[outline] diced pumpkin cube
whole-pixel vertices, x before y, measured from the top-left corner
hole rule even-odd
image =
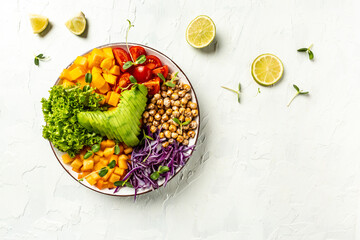
[[[100,66],[103,70],[104,72],[104,68],[106,70],[110,70],[113,65],[113,59],[111,58],[106,58],[101,62]]]
[[[110,87],[108,83],[106,82],[105,81],[105,85],[99,89],[99,92],[103,94],[107,93],[110,89]]]
[[[86,70],[88,66],[88,62],[87,58],[82,56],[78,56],[74,62],[74,64],[80,67],[84,70]]]
[[[112,183],[108,182],[108,186],[106,186],[110,189],[115,188],[115,185]]]
[[[119,76],[120,74],[120,67],[118,65],[114,65],[110,70],[109,73],[113,74],[114,75]]]
[[[115,169],[109,169],[107,174],[103,177],[101,178],[105,181],[107,181],[112,174],[113,174],[114,170]]]
[[[108,82],[108,83],[113,85],[116,84],[117,76],[110,74],[108,74],[104,73],[103,76],[106,82]]]
[[[106,83],[106,82],[102,76],[98,73],[94,73],[92,76],[92,80],[91,84],[92,86],[97,88],[98,89],[102,88]]]
[[[58,78],[63,79],[68,79],[69,81],[70,77],[70,73],[69,75],[70,71],[69,69],[64,69],[60,75],[60,77]]]
[[[111,148],[115,146],[115,141],[110,139],[106,140],[106,146],[107,148]]]
[[[127,162],[127,157],[126,159],[122,158],[121,159],[122,154],[118,159],[118,164],[119,168],[126,169],[128,169]]]
[[[110,163],[113,159],[114,160],[116,161],[116,165],[118,161],[118,156],[113,154],[114,155],[110,155],[109,157],[106,158],[109,160]]]
[[[84,171],[78,174],[78,179],[80,179],[90,174],[92,172],[90,171]]]
[[[100,144],[101,148],[101,150],[104,150],[107,146],[107,140],[103,140]]]
[[[94,154],[101,156],[102,158],[103,154],[103,152],[104,151],[100,150]]]
[[[119,102],[120,96],[121,95],[115,92],[111,92],[110,99],[109,97],[108,104],[112,106],[117,106]]]
[[[97,181],[99,182],[96,183],[96,187],[101,190],[104,189],[104,181],[105,180],[101,179]]]
[[[76,169],[80,169],[83,164],[82,161],[78,160],[80,159],[76,159],[71,163],[71,167],[72,167]]]
[[[69,154],[65,153],[67,154],[62,155],[62,159],[65,164],[71,163],[74,159],[69,156]]]
[[[106,148],[104,151],[104,156],[105,158],[110,156],[114,154],[114,147],[110,148]]]
[[[108,181],[112,183],[113,183],[120,180],[120,176],[116,174],[113,173],[110,177]]]
[[[124,151],[125,154],[130,154],[133,150],[133,148],[131,147],[127,147],[129,148],[125,148]]]
[[[76,83],[80,83],[81,87],[85,87],[83,86],[88,85],[88,83],[86,83],[85,78],[85,76],[83,76],[79,78],[76,80]]]
[[[101,157],[99,163],[105,166],[107,166],[109,162],[110,161],[106,158],[102,157],[102,159]]]
[[[90,185],[95,185],[97,181],[94,177],[95,174],[91,174],[93,175],[89,175],[89,176],[85,178]]]
[[[119,155],[123,154],[124,150],[124,148],[122,144],[119,144],[119,147],[120,151],[118,155]]]
[[[68,87],[76,85],[74,83],[68,80],[64,79],[62,83],[62,84],[64,88],[68,88]]]
[[[95,163],[99,162],[101,157],[98,155],[96,155],[92,158],[94,159],[94,163]]]
[[[79,173],[81,172],[80,169],[72,168],[72,171]]]
[[[80,77],[85,75],[85,72],[79,67],[77,67],[75,68],[69,72],[70,78],[69,80],[75,81],[76,79],[80,78]]]
[[[94,169],[95,171],[99,171],[101,169],[106,166],[107,165],[105,165],[100,162],[99,162],[95,164]]]
[[[89,68],[98,67],[99,67],[101,63],[105,57],[103,52],[101,51],[103,50],[97,49],[95,48],[88,57],[88,64]]]
[[[108,103],[110,96],[112,91],[108,91],[105,98],[105,102]]]
[[[102,69],[98,67],[93,67],[91,70],[92,75],[95,75],[93,74],[97,73],[101,74],[102,73]]]
[[[84,171],[88,170],[92,170],[94,166],[94,161],[92,160],[84,160],[83,162],[83,166],[82,170]]]
[[[106,58],[110,58],[114,59],[114,57],[113,53],[112,48],[108,47],[110,48],[104,48],[102,49],[106,57]]]
[[[122,177],[123,176],[125,175],[126,171],[125,169],[117,167],[115,167],[114,173]]]

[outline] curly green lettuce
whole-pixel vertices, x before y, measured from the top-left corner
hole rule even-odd
[[[43,98],[41,101],[42,103],[42,109],[46,124],[43,128],[43,137],[51,141],[56,148],[63,152],[67,152],[72,158],[83,149],[84,146],[90,146],[96,143],[100,143],[103,138],[99,135],[89,131],[79,124],[77,118],[77,114],[81,111],[88,111],[105,110],[99,104],[104,97],[94,92],[92,88],[84,91],[78,86],[66,88],[60,85],[56,85],[49,90],[50,95],[48,99]]]

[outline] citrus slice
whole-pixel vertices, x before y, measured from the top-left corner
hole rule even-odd
[[[203,48],[207,46],[212,42],[215,37],[216,33],[216,28],[214,23],[210,17],[204,15],[200,15],[193,20],[191,21],[186,30],[186,39],[189,44],[195,48]]]
[[[79,14],[66,22],[65,25],[72,33],[76,35],[80,35],[85,31],[86,27],[86,20],[85,16],[81,11]]]
[[[30,21],[33,31],[33,33],[40,33],[44,30],[45,30],[48,25],[48,18],[40,15],[34,14],[30,14]]]
[[[263,54],[259,56],[253,61],[251,68],[251,72],[253,77],[256,82],[262,85],[267,86],[274,84],[280,80],[283,74],[284,70],[283,64],[282,63],[280,59],[276,56],[272,54]]]

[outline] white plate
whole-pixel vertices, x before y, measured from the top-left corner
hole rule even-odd
[[[79,182],[77,178],[78,173],[72,171],[72,167],[68,164],[64,164],[62,161],[62,156],[64,153],[59,151],[55,148],[51,142],[50,143],[51,147],[55,155],[59,162],[70,176],[72,176],[75,181],[90,189],[95,191],[101,193],[114,196],[135,196],[135,190],[131,188],[126,187],[120,188],[118,192],[114,193],[114,189],[106,189],[100,190],[94,186],[90,185],[86,180]],[[190,82],[185,74],[178,65],[165,55],[158,51],[152,48],[139,44],[132,43],[128,43],[129,46],[140,46],[144,47],[148,55],[154,55],[160,59],[163,65],[167,65],[169,68],[169,73],[179,72],[178,76],[181,82],[188,84],[191,86],[192,101],[197,103],[199,109],[199,106],[195,92]],[[189,146],[196,144],[198,138],[200,125],[200,108],[199,110],[199,115],[195,119],[198,125],[198,127],[195,132],[196,133],[195,137],[189,140]],[[114,43],[96,47],[99,48],[103,48],[110,47],[114,48],[116,47],[120,47],[126,50],[126,43]],[[143,194],[155,190],[150,188],[138,189],[137,195]],[[183,167],[177,167],[175,175],[169,178],[169,182]],[[159,187],[163,185],[164,179],[159,180]],[[189,150],[191,156],[194,150]],[[59,83],[61,79],[58,79],[55,84]],[[84,55],[92,51],[91,50],[82,55]],[[73,63],[72,62],[68,67]]]

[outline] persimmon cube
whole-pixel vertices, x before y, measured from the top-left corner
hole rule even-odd
[[[73,81],[79,78],[80,77],[85,75],[85,72],[79,67],[77,67],[75,68],[69,72],[70,78],[71,79],[68,79]]]
[[[95,164],[94,169],[96,171],[98,171],[104,167],[106,167],[106,165],[105,165],[100,162],[99,162]]]
[[[100,66],[103,70],[106,69],[106,70],[110,70],[113,65],[113,59],[111,58],[106,58],[101,62]]]
[[[93,176],[96,174],[91,174],[93,175],[88,175],[90,176],[86,177],[87,182],[91,185],[95,185],[97,181]]]
[[[79,159],[75,159],[71,164],[71,168],[72,167],[75,169],[80,169],[83,164]]]
[[[95,163],[99,162],[101,157],[98,155],[96,155],[92,158],[94,159],[94,163]]]
[[[116,83],[117,77],[117,76],[110,74],[103,74],[103,76],[106,82],[108,82],[110,84],[114,85]]]
[[[120,74],[120,67],[118,65],[114,65],[110,70],[109,73],[113,74],[114,75],[119,76]]]
[[[120,160],[119,158],[118,163],[119,168],[124,169],[128,169],[127,162],[128,161]]]
[[[108,181],[112,183],[113,183],[120,180],[120,176],[116,174],[113,173],[110,177]]]
[[[68,79],[69,81],[70,77],[70,73],[69,75],[70,71],[69,69],[64,69],[60,75],[60,77],[58,78],[63,79]]]
[[[102,165],[107,166],[109,162],[109,160],[103,157],[99,159],[101,160],[99,161]]]
[[[92,76],[92,80],[91,84],[92,86],[98,88],[96,89],[101,89],[106,83],[106,82],[102,76],[98,73],[94,73]]]
[[[115,146],[115,141],[110,139],[106,140],[106,146],[107,148],[111,148]]]
[[[97,49],[95,48],[88,57],[88,64],[89,68],[95,67],[99,67],[101,63],[105,57],[103,52],[101,51],[103,50]]]
[[[104,151],[104,156],[105,158],[110,156],[114,154],[114,147],[110,148],[106,148]]]
[[[74,64],[84,69],[85,70],[86,70],[88,65],[88,61],[86,57],[80,56],[78,56],[74,62]]]
[[[100,93],[104,94],[108,92],[110,89],[110,87],[108,83],[106,81],[105,84],[103,87],[99,88]]]
[[[92,170],[94,166],[94,161],[92,160],[84,160],[83,163],[83,169],[82,167],[83,171],[89,170]]]
[[[124,176],[126,172],[126,170],[118,167],[115,167],[114,173],[120,176]]]
[[[104,150],[107,146],[107,142],[108,141],[104,140],[100,143],[101,149],[102,150]]]
[[[106,158],[109,160],[110,163],[112,160],[116,160],[115,161],[117,165],[118,160],[118,156],[113,154],[114,155],[110,155],[109,157]]]
[[[101,178],[105,181],[107,181],[112,174],[113,174],[114,170],[115,169],[108,169],[108,173],[103,177]]]
[[[93,67],[91,70],[92,75],[95,75],[93,74],[97,73],[101,74],[102,73],[102,69],[98,67]]]
[[[70,154],[65,153],[67,154],[62,155],[62,159],[65,164],[71,163],[74,159],[73,159],[68,155]]]
[[[102,49],[104,53],[104,55],[107,57],[105,58],[110,58],[114,59],[114,57],[113,53],[112,48],[108,47],[110,48],[106,48]]]
[[[104,151],[100,150],[94,154],[101,156],[102,158],[103,154],[103,152]]]
[[[111,92],[111,94],[108,101],[108,104],[112,106],[117,106],[119,102],[120,96],[121,95],[115,92]]]

